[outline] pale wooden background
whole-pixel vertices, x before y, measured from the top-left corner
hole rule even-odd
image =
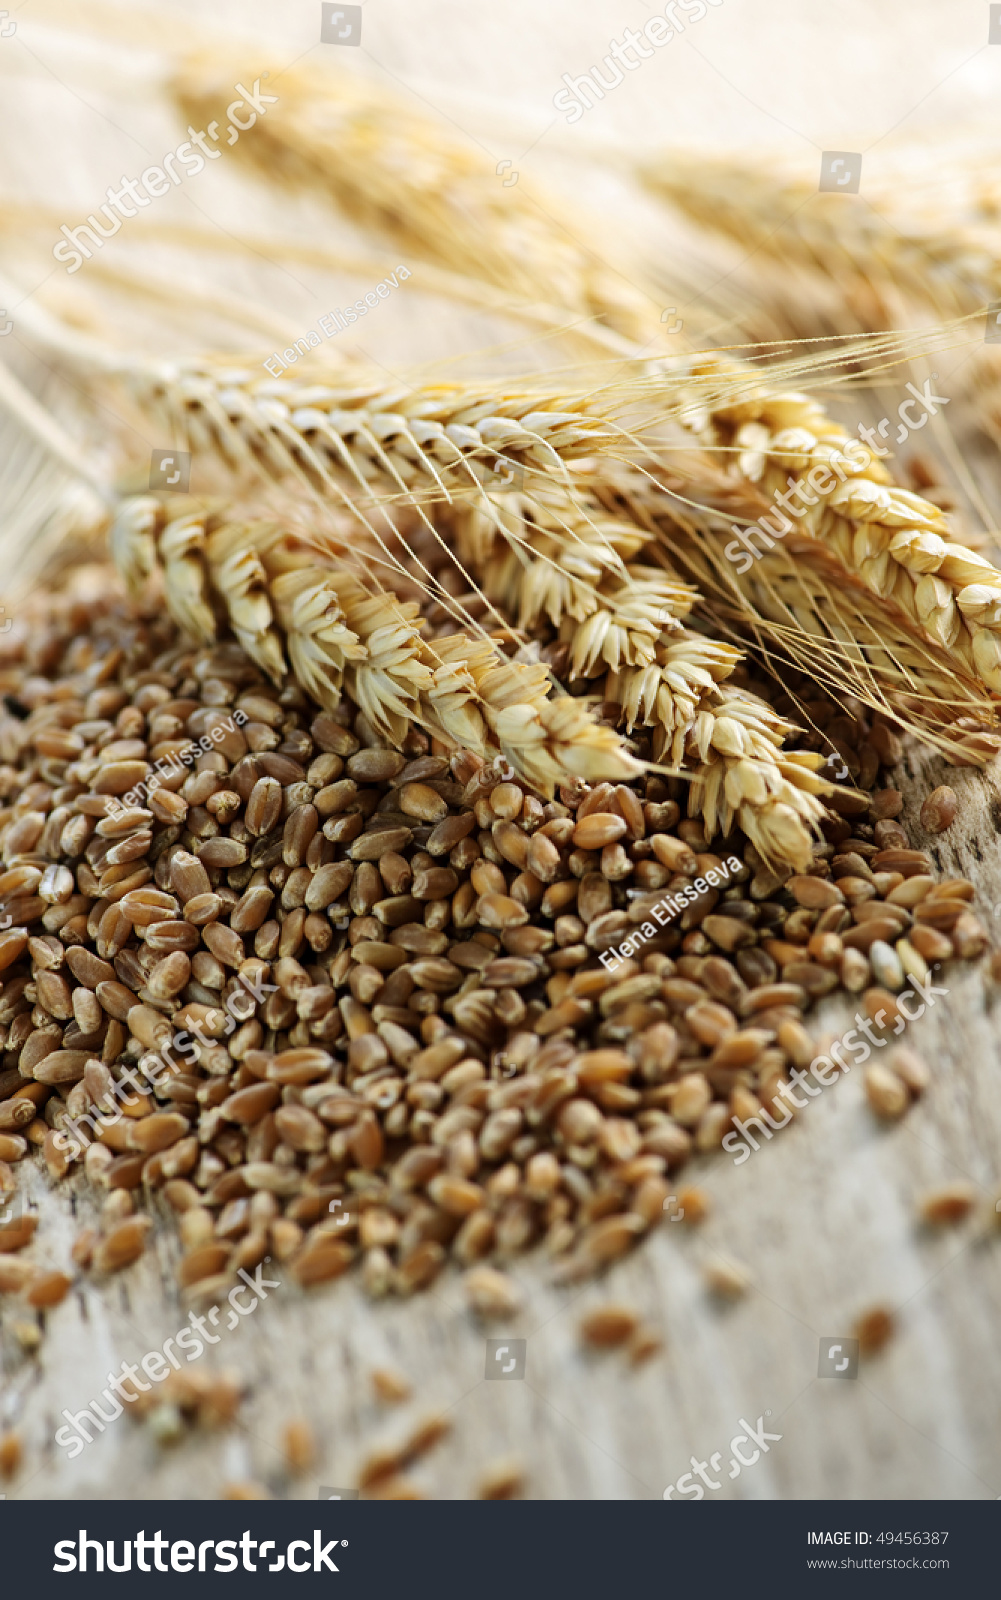
[[[205,1359],[238,1370],[250,1387],[237,1426],[163,1451],[123,1418],[70,1465],[51,1441],[63,1407],[79,1410],[121,1364],[159,1346],[183,1321],[174,1286],[177,1241],[165,1226],[147,1260],[104,1288],[84,1285],[49,1317],[38,1361],[24,1361],[9,1326],[17,1310],[3,1303],[0,1413],[25,1433],[26,1464],[7,1497],[213,1498],[225,1482],[252,1477],[279,1494],[314,1498],[319,1484],[350,1486],[364,1453],[426,1409],[447,1410],[454,1432],[412,1476],[433,1497],[469,1498],[481,1470],[502,1454],[520,1458],[533,1497],[656,1498],[696,1459],[724,1454],[743,1417],[783,1436],[767,1456],[711,1498],[996,1498],[1001,1496],[1001,1386],[996,1331],[1001,1310],[1001,1237],[990,1220],[1001,1175],[1001,1051],[980,974],[954,968],[947,997],[910,1034],[933,1068],[934,1086],[902,1124],[885,1130],[868,1115],[857,1073],[833,1087],[739,1170],[723,1156],[684,1173],[709,1191],[713,1213],[699,1229],[669,1223],[601,1286],[553,1291],[539,1262],[517,1265],[527,1305],[510,1327],[478,1329],[465,1314],[455,1276],[408,1304],[372,1307],[350,1281],[305,1297],[288,1282]],[[987,8],[978,1],[888,0],[831,7],[808,0],[730,0],[692,30],[691,49],[673,43],[571,130],[550,106],[562,71],[583,71],[627,25],[641,27],[653,5],[562,0],[542,8],[523,0],[479,13],[447,0],[423,0],[418,21],[410,0],[367,0],[365,47],[347,66],[371,72],[529,174],[617,216],[666,259],[676,234],[606,164],[607,153],[681,142],[880,150],[879,139],[975,119],[996,95],[1001,59],[983,46]],[[79,221],[121,172],[137,172],[183,136],[158,86],[170,53],[207,25],[257,30],[278,65],[315,46],[320,7],[230,3],[115,7],[23,0],[16,38],[0,40],[3,199],[19,203],[3,233],[3,274],[43,301],[144,349],[183,350],[176,313],[155,316],[98,286],[51,275],[51,242],[60,221]],[[935,847],[943,872],[969,872],[992,930],[1001,902],[996,776],[958,773],[914,752],[897,776],[916,835],[920,797],[948,776],[962,798],[962,819]],[[293,274],[230,248],[207,260],[159,245],[152,251],[122,231],[120,260],[143,260],[264,299],[274,316],[299,331],[345,294],[350,280],[299,267]],[[364,353],[390,367],[521,339],[521,329],[422,297],[415,282],[371,319]],[[224,169],[161,202],[162,217],[227,233],[327,234],[349,250],[360,242],[305,203],[285,204]],[[584,1357],[575,1341],[578,1317],[608,1294],[634,1305],[665,1336],[665,1353],[633,1372],[616,1356]],[[819,1337],[849,1333],[856,1314],[879,1303],[898,1312],[899,1336],[850,1383],[816,1379]],[[979,1186],[984,1216],[935,1236],[915,1224],[915,1198],[927,1187],[962,1177]],[[53,1199],[37,1174],[25,1174],[44,1209],[44,1253],[60,1266],[92,1203],[84,1189]],[[283,1422],[301,1413],[314,1420],[322,1456],[313,1474],[288,1482],[277,1446]],[[529,1339],[526,1382],[484,1382],[484,1335],[502,1332]],[[706,1297],[699,1268],[714,1253],[746,1266],[753,1286],[741,1302],[723,1311]],[[414,1382],[415,1401],[388,1416],[373,1403],[366,1374],[377,1364],[395,1365]],[[233,345],[233,330],[202,316],[200,338]],[[835,999],[816,1024],[840,1032],[850,1011]],[[46,214],[48,231],[30,226],[27,207]]]

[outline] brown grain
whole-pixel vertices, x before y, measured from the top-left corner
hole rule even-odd
[[[517,1286],[509,1276],[488,1266],[479,1266],[466,1273],[463,1284],[467,1301],[473,1311],[483,1320],[508,1319],[517,1314],[522,1302],[522,1295]]]
[[[13,1479],[21,1464],[23,1453],[22,1441],[19,1434],[13,1430],[0,1431],[0,1477],[6,1481]]]
[[[640,1319],[632,1309],[618,1304],[607,1303],[589,1312],[578,1324],[579,1336],[584,1343],[598,1349],[615,1348],[627,1342],[637,1329]]]
[[[976,1190],[970,1183],[958,1180],[929,1191],[920,1198],[918,1209],[921,1219],[927,1224],[934,1226],[952,1226],[962,1221],[969,1215],[976,1201]]]
[[[904,1114],[909,1104],[909,1096],[905,1081],[889,1068],[875,1062],[867,1068],[865,1078],[865,1091],[870,1106],[877,1116],[885,1120],[896,1120]]]
[[[521,1462],[513,1457],[504,1457],[490,1464],[479,1478],[476,1489],[476,1498],[483,1500],[509,1500],[517,1498],[522,1494],[526,1486],[526,1476]]]
[[[958,799],[953,789],[944,785],[938,787],[927,796],[921,806],[920,815],[921,825],[930,832],[939,833],[950,827],[956,817],[958,809]]]
[[[894,1314],[885,1307],[877,1306],[859,1316],[854,1325],[853,1332],[858,1341],[860,1355],[873,1355],[883,1349],[893,1336],[896,1330]]]

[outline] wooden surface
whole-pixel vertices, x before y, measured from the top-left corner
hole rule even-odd
[[[955,966],[944,979],[949,991],[908,1035],[933,1068],[933,1088],[897,1127],[878,1126],[864,1104],[860,1074],[839,1081],[739,1169],[724,1154],[684,1170],[711,1195],[712,1215],[699,1227],[669,1222],[601,1284],[554,1291],[542,1262],[516,1263],[526,1308],[510,1325],[480,1329],[464,1312],[455,1275],[411,1302],[371,1305],[351,1280],[307,1295],[285,1282],[197,1365],[234,1368],[249,1386],[237,1425],[160,1450],[145,1431],[123,1417],[71,1463],[52,1442],[63,1408],[82,1409],[123,1360],[135,1362],[181,1327],[173,1229],[161,1226],[148,1258],[102,1288],[84,1283],[51,1315],[37,1360],[24,1359],[11,1329],[14,1307],[3,1303],[0,1413],[24,1434],[27,1460],[8,1497],[213,1498],[224,1483],[251,1478],[286,1496],[315,1498],[319,1485],[351,1486],[363,1455],[428,1409],[447,1412],[453,1432],[411,1475],[433,1497],[469,1498],[480,1472],[502,1454],[520,1458],[533,1497],[657,1498],[696,1460],[723,1455],[723,1487],[710,1498],[997,1498],[1001,1495],[1000,1230],[984,1232],[981,1218],[933,1236],[915,1223],[915,1198],[926,1188],[960,1177],[976,1183],[988,1218],[1001,1180],[1001,1050],[979,972]],[[4,59],[25,105],[39,107],[53,138],[11,146],[16,190],[80,216],[96,202],[111,177],[145,163],[104,124],[112,112],[159,150],[177,143],[174,123],[140,78],[129,88],[130,49],[81,48],[67,6],[39,0],[18,12],[25,42],[35,15],[37,56]],[[641,10],[565,2],[536,29],[530,63],[518,70],[518,31],[536,8],[514,8],[509,26],[476,36],[440,3],[417,31],[397,3],[382,8],[388,78],[411,64],[414,84],[438,83],[442,106],[516,104],[516,125],[542,128],[559,73],[583,69]],[[981,38],[984,6],[884,5],[878,25],[869,6],[844,9],[878,34],[875,54],[852,48],[857,31],[825,40],[825,81],[805,77],[822,20],[775,0],[772,21],[792,64],[775,114],[807,120],[816,135],[853,147],[843,103],[850,86],[879,129],[908,112],[950,63],[932,60],[956,25]],[[961,820],[934,847],[944,872],[969,872],[980,888],[980,912],[993,931],[1001,901],[996,777],[946,772],[937,761],[913,753],[899,777],[915,844],[927,843],[915,824],[920,797],[946,778],[961,794]],[[718,99],[730,134],[764,123],[690,54],[674,67],[669,107],[650,69],[610,107],[605,132],[656,139],[719,130]],[[632,1305],[664,1335],[665,1351],[634,1372],[616,1355],[582,1356],[575,1333],[580,1315],[608,1296]],[[819,1338],[849,1333],[856,1315],[877,1304],[897,1313],[899,1334],[851,1383],[817,1379]],[[733,73],[771,48],[744,0],[731,0],[698,37],[699,47]],[[387,306],[377,348],[425,358],[441,332],[465,349],[484,341],[454,315],[417,318]],[[30,1188],[44,1209],[44,1252],[58,1266],[94,1202],[82,1185],[54,1197],[36,1172]],[[312,1419],[321,1449],[316,1471],[293,1481],[283,1478],[278,1443],[283,1423],[296,1414]],[[741,1302],[722,1310],[706,1295],[700,1268],[714,1254],[746,1266],[752,1286]],[[485,1337],[506,1333],[529,1341],[525,1381],[485,1381]],[[760,1417],[781,1440],[733,1482],[726,1481],[730,1439]],[[414,1401],[388,1412],[374,1403],[367,1376],[374,1365],[395,1366],[413,1382]],[[268,304],[297,325],[312,325],[314,305],[280,278]],[[230,224],[246,194],[219,181],[199,199]],[[814,1029],[840,1033],[853,1011],[842,996],[813,1017]],[[919,12],[930,32],[896,50],[894,28]],[[155,64],[168,23],[160,6],[145,38]],[[874,114],[870,68],[880,64],[881,105]]]

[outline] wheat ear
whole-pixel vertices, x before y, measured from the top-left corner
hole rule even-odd
[[[505,186],[494,163],[477,143],[460,143],[441,124],[414,112],[409,104],[359,78],[298,64],[285,69],[271,85],[279,100],[234,149],[268,180],[294,184],[328,196],[353,220],[380,233],[400,251],[405,265],[421,259],[503,289],[515,300],[560,306],[582,319],[593,319],[628,340],[644,343],[661,333],[662,297],[636,286],[633,264],[620,272],[585,242],[595,229],[547,195],[535,195],[527,178]],[[219,116],[247,65],[204,53],[182,64],[172,88],[184,115],[202,123]]]
[[[767,502],[804,480],[815,503],[803,505],[795,520],[779,515],[770,521],[772,532],[784,522],[828,549],[880,599],[894,600],[943,650],[963,675],[977,679],[992,692],[1001,691],[1001,575],[984,557],[951,540],[944,512],[918,495],[893,484],[884,466],[828,416],[817,399],[800,393],[748,386],[738,402],[704,406],[701,441],[732,454],[736,472],[756,487]],[[710,358],[701,364],[700,379],[718,358]]]
[[[700,225],[735,242],[747,255],[799,270],[801,281],[835,289],[869,327],[880,327],[906,318],[908,305],[932,311],[941,322],[978,308],[1001,295],[1001,257],[994,232],[998,198],[969,157],[949,165],[949,194],[922,205],[922,178],[927,168],[927,153],[923,148],[899,165],[893,182],[885,180],[875,188],[866,180],[864,198],[819,192],[817,170],[791,165],[779,155],[748,161],[729,156],[673,150],[637,166],[642,184]]]
[[[638,455],[656,463],[659,444],[639,442],[618,420],[619,413],[637,414],[645,427],[670,416],[702,427],[702,442],[739,459],[734,486],[756,479],[768,488],[767,474],[826,465],[846,438],[813,400],[768,389],[753,374],[720,357],[706,357],[670,374],[640,375],[599,391],[531,384],[501,397],[473,386],[444,385],[393,393],[368,385],[265,385],[244,372],[128,367],[120,370],[149,411],[162,406],[205,460],[215,456],[228,465],[291,484],[366,519],[366,507],[476,498],[496,517],[489,489],[520,468],[529,484],[570,484],[577,494],[614,464]],[[840,548],[841,560],[881,596],[895,592],[874,568],[868,540],[902,589],[896,597],[911,616],[961,657],[960,666],[994,687],[998,626],[991,615],[993,569],[961,547],[934,542],[945,522],[936,507],[887,486],[885,471],[873,463],[860,483],[846,482],[852,516],[817,516],[804,518],[803,530]],[[667,445],[659,488],[690,478],[690,494],[697,492],[698,459],[688,446],[689,461]],[[931,553],[944,554],[935,583],[908,569]],[[957,582],[960,596],[942,590],[957,564],[988,583]],[[897,521],[883,528],[875,518],[881,494],[889,496]],[[962,611],[970,629],[953,627]],[[946,600],[954,606],[951,617],[941,615]]]
[[[781,745],[794,730],[757,696],[722,685],[741,661],[738,649],[706,640],[682,625],[698,595],[672,573],[626,563],[621,556],[651,535],[620,519],[610,519],[597,503],[542,504],[511,495],[511,528],[501,516],[491,523],[480,508],[457,507],[449,523],[456,528],[455,548],[491,600],[530,627],[547,622],[560,631],[572,677],[603,675],[603,700],[619,705],[628,729],[649,729],[652,759],[691,774],[690,814],[703,816],[709,837],[739,823],[769,863],[802,870],[812,855],[812,836],[825,812],[819,798],[833,787],[815,775],[823,759],[808,752],[784,752]]]
[[[707,837],[729,833],[735,821],[771,867],[804,870],[813,854],[812,836],[826,813],[819,797],[833,793],[833,785],[818,775],[824,758],[813,752],[783,749],[786,740],[798,730],[758,696],[725,683],[742,659],[739,650],[682,629],[679,636],[660,645],[655,663],[609,674],[604,683],[604,698],[622,706],[627,727],[648,726],[652,731],[652,756],[692,775],[688,814],[703,816]]]
[[[950,540],[944,513],[920,496],[894,486],[881,462],[844,458],[848,436],[813,397],[770,387],[724,356],[704,356],[669,373],[643,377],[590,393],[530,384],[500,396],[475,386],[449,384],[395,392],[370,386],[271,384],[243,371],[127,366],[120,372],[145,410],[156,413],[205,459],[219,458],[229,470],[289,482],[365,519],[365,506],[482,495],[520,469],[529,483],[550,478],[587,487],[587,457],[606,463],[641,457],[656,465],[659,446],[625,430],[616,413],[636,413],[649,428],[658,414],[688,423],[701,444],[734,458],[736,479],[753,483],[767,499],[788,488],[790,479],[821,473],[829,486],[810,485],[816,500],[797,521],[798,529],[830,548],[880,598],[892,598],[971,675],[992,691],[1001,690],[1001,576],[985,558]],[[668,447],[660,453],[666,474],[691,479],[690,498],[697,495],[698,462]]]
[[[603,463],[639,456],[656,465],[659,447],[651,440],[641,446],[615,419],[616,410],[643,409],[650,427],[658,407],[700,427],[700,443],[735,457],[736,475],[756,485],[767,499],[789,488],[789,480],[820,474],[827,486],[810,485],[815,501],[797,521],[798,530],[824,542],[880,597],[892,598],[991,690],[1001,689],[1001,575],[983,558],[951,540],[944,513],[920,496],[895,486],[879,461],[844,457],[848,434],[827,416],[819,400],[770,388],[721,357],[702,357],[686,378],[684,371],[623,386],[622,394],[575,395],[537,389],[496,396],[458,385],[378,395],[290,384],[282,397],[257,380],[225,383],[209,372],[134,375],[146,406],[163,412],[194,448],[218,454],[230,465],[299,484],[356,512],[363,503],[447,499],[499,487],[518,468],[529,483],[552,476],[569,484],[569,463],[581,461],[574,483],[587,487],[585,457],[598,455]],[[697,478],[698,466],[668,446],[660,456],[668,472]],[[714,402],[706,383],[714,378],[722,397]]]
[[[893,598],[876,594],[833,548],[799,531],[768,541],[758,533],[751,544],[758,556],[736,563],[725,554],[740,554],[744,547],[732,538],[736,527],[753,523],[768,507],[754,486],[745,481],[740,502],[735,484],[725,498],[709,482],[691,491],[726,503],[728,519],[689,498],[684,506],[670,501],[639,473],[627,472],[596,492],[602,505],[613,516],[627,514],[657,538],[648,554],[696,585],[708,602],[708,614],[731,636],[753,640],[758,658],[773,669],[789,663],[813,678],[834,697],[852,695],[875,711],[888,715],[957,760],[984,759],[995,747],[996,704],[992,692]]]
[[[850,694],[872,710],[886,714],[958,762],[984,761],[998,752],[1001,736],[989,731],[998,722],[995,701],[979,680],[967,673],[892,600],[878,597],[829,550],[809,538],[790,535],[787,543],[775,545],[738,578],[720,555],[720,533],[700,532],[689,523],[679,541],[668,525],[663,538],[668,556],[683,567],[715,601],[715,614],[756,642],[759,656],[773,665],[785,661],[805,673],[835,697]]]
[[[549,623],[566,643],[571,676],[590,678],[608,669],[652,662],[660,635],[677,627],[698,598],[695,589],[665,570],[638,566],[629,560],[651,539],[649,532],[624,519],[611,517],[583,493],[571,494],[556,487],[546,492],[493,494],[486,503],[454,506],[443,524],[454,534],[452,552],[463,571],[474,576],[485,596],[513,618],[519,628],[531,631]]]
[[[274,522],[230,518],[224,507],[188,509],[168,520],[169,509],[152,497],[135,497],[122,503],[111,533],[111,552],[130,590],[136,594],[154,573],[161,573],[168,607],[180,627],[208,642],[227,624],[250,655],[279,683],[289,667],[301,685],[329,710],[337,706],[343,689],[360,709],[377,735],[400,746],[412,721],[428,726],[449,746],[470,748],[487,758],[501,756],[534,787],[550,795],[567,772],[592,781],[620,781],[637,776],[643,768],[609,727],[599,723],[580,699],[548,698],[553,683],[545,669],[507,660],[490,641],[461,634],[425,642],[418,605],[384,591],[372,594],[355,571],[321,560],[315,547]]]

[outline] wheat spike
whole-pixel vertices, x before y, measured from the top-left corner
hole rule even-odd
[[[148,581],[158,569],[157,532],[162,523],[161,506],[154,496],[133,496],[120,505],[112,519],[109,531],[109,548],[112,559],[124,581],[129,595],[135,597],[141,593]]]
[[[505,186],[479,145],[459,144],[452,133],[369,81],[298,63],[284,70],[271,87],[279,100],[235,148],[237,156],[251,161],[264,177],[315,190],[332,199],[351,219],[391,240],[405,261],[423,260],[503,289],[515,300],[553,304],[579,318],[594,319],[626,340],[644,342],[661,334],[662,297],[635,287],[636,267],[619,272],[583,241],[595,230],[548,195],[535,196],[527,179]],[[204,122],[220,115],[247,66],[202,54],[182,64],[172,88],[185,116]]]
[[[226,622],[248,653],[279,684],[287,674],[286,649],[299,682],[324,706],[337,705],[346,662],[366,654],[357,637],[346,627],[339,597],[331,586],[329,569],[318,564],[316,550],[291,536],[280,523],[229,519],[225,503],[170,505],[151,496],[126,498],[113,521],[110,536],[111,553],[131,595],[139,595],[154,572],[161,570],[168,609],[180,626],[202,642],[211,642]]]
[[[689,810],[704,817],[709,837],[739,821],[766,861],[801,868],[811,859],[811,836],[825,812],[818,798],[832,787],[813,775],[822,760],[806,752],[782,753],[781,744],[795,730],[754,695],[719,687],[740,662],[740,651],[689,632],[682,624],[698,594],[672,574],[623,562],[619,549],[634,551],[643,531],[603,514],[598,504],[536,505],[527,496],[507,497],[517,503],[509,524],[500,516],[489,530],[481,508],[460,508],[455,517],[457,553],[468,560],[486,595],[526,625],[548,620],[568,647],[571,677],[604,675],[603,699],[621,706],[628,729],[650,728],[653,760],[693,773]],[[590,534],[578,544],[569,532]]]
[[[701,739],[707,755],[696,771],[690,799],[690,813],[702,813],[708,835],[729,832],[735,820],[770,867],[805,869],[814,853],[810,830],[816,830],[825,812],[818,796],[832,791],[830,785],[816,774],[824,758],[806,751],[777,752],[795,729],[757,697],[733,689],[706,713],[707,726]],[[698,741],[700,732],[697,720],[694,738]]]
[[[346,397],[327,390],[290,390],[287,404],[264,394],[260,383],[223,387],[206,374],[179,379],[160,393],[187,415],[193,444],[202,431],[227,460],[239,457],[313,488],[320,484],[357,510],[357,489],[369,490],[381,469],[387,495],[407,496],[400,465],[409,466],[411,501],[415,476],[422,474],[424,494],[453,498],[464,489],[488,499],[486,485],[499,485],[513,467],[568,482],[570,463],[586,455],[616,462],[637,456],[656,463],[658,447],[651,437],[641,446],[615,419],[616,410],[644,405],[652,422],[658,406],[699,428],[701,444],[734,455],[739,476],[756,485],[767,502],[791,479],[822,472],[829,487],[810,486],[816,501],[794,525],[829,547],[879,596],[892,598],[991,690],[1001,689],[1001,575],[983,558],[950,540],[945,515],[933,504],[893,484],[884,466],[872,456],[866,466],[841,458],[848,436],[814,397],[770,388],[722,357],[700,357],[698,363],[664,378],[654,376],[618,397],[566,398],[538,391],[494,399],[494,414],[475,416],[477,400],[488,405],[481,392],[447,385],[444,392],[385,397],[386,411],[336,405]],[[686,464],[668,447],[662,463],[675,475],[687,470],[693,480],[688,493],[697,498],[697,465]],[[345,462],[357,488],[354,499],[331,466]],[[708,381],[714,379],[723,398],[714,403]],[[385,442],[394,439],[394,460]]]
[[[819,683],[835,698],[849,693],[874,710],[889,715],[957,760],[965,761],[978,749],[982,760],[995,749],[995,736],[987,731],[998,721],[992,692],[891,596],[877,595],[832,547],[796,530],[768,546],[757,538],[758,558],[741,566],[725,558],[735,528],[696,504],[673,505],[638,474],[625,474],[597,495],[608,511],[621,517],[624,510],[658,537],[662,560],[693,582],[710,601],[709,616],[730,634],[753,639],[759,658],[772,667],[791,664]],[[748,483],[742,513],[729,501],[730,514],[749,525],[768,504]]]
[[[584,394],[533,386],[499,397],[474,386],[444,385],[403,393],[287,385],[285,401],[268,392],[274,388],[241,372],[167,372],[138,367],[131,378],[150,409],[162,404],[192,447],[330,499],[366,520],[366,506],[478,497],[490,520],[497,516],[487,485],[499,486],[515,467],[525,472],[527,481],[586,487],[612,464],[639,458],[653,464],[685,485],[689,499],[698,500],[699,460],[658,445],[652,431],[658,414],[686,421],[703,446],[734,458],[734,481],[754,484],[766,503],[792,479],[822,472],[826,487],[811,485],[815,500],[794,525],[830,550],[880,598],[892,599],[953,657],[962,674],[979,679],[991,692],[1001,690],[1001,575],[983,558],[951,540],[944,513],[920,496],[894,486],[883,464],[870,457],[867,466],[841,458],[848,436],[809,395],[769,387],[725,357],[704,356],[667,375],[639,377],[613,391]],[[639,414],[644,441],[616,420],[619,412]]]
[[[652,661],[657,639],[689,613],[697,597],[693,588],[666,572],[628,562],[652,536],[634,524],[608,516],[582,492],[574,495],[557,490],[535,494],[493,494],[485,503],[459,506],[446,522],[455,535],[455,553],[462,567],[474,574],[485,595],[528,631],[549,622],[569,645],[573,675],[591,677],[607,668]]]
[[[481,386],[453,383],[387,391],[382,384],[305,385],[258,378],[251,371],[123,365],[121,373],[148,414],[158,414],[192,450],[248,475],[270,478],[357,515],[375,533],[374,509],[476,497],[492,519],[492,493],[520,469],[529,489],[553,480],[582,489],[608,473],[608,463],[642,461],[667,491],[672,480],[697,501],[703,469],[695,451],[680,452],[669,434],[671,419],[686,425],[703,446],[735,457],[737,473],[770,499],[792,477],[823,470],[830,484],[798,521],[798,529],[824,542],[881,597],[895,597],[907,612],[991,690],[1001,687],[1001,623],[997,592],[1001,577],[987,561],[950,540],[944,514],[920,496],[896,487],[878,460],[831,469],[849,437],[814,398],[763,383],[755,373],[723,356],[700,356],[665,372],[637,373],[609,388],[528,383],[500,396]]]
[[[769,505],[794,482],[817,476],[807,487],[815,502],[794,519],[777,514],[769,526],[785,523],[828,549],[880,599],[893,599],[954,662],[961,674],[978,680],[991,692],[1001,691],[1001,574],[982,556],[951,540],[944,512],[916,494],[894,485],[884,466],[870,455],[868,465],[842,455],[850,435],[828,417],[818,400],[806,394],[749,387],[737,402],[704,407],[702,440],[733,453],[737,472],[757,487]],[[712,368],[715,358],[702,361],[700,376]]]
[[[358,372],[309,385],[257,376],[249,370],[136,366],[123,369],[122,377],[143,411],[191,449],[220,484],[241,491],[264,479],[292,497],[309,496],[327,519],[345,513],[359,521],[391,573],[413,549],[412,509],[441,544],[435,507],[457,503],[478,513],[467,522],[469,539],[492,542],[499,531],[515,561],[525,505],[534,505],[531,538],[542,523],[552,531],[551,549],[522,564],[523,592],[515,607],[522,619],[564,610],[583,616],[598,608],[586,599],[596,564],[626,579],[620,552],[636,553],[648,535],[628,525],[594,527],[580,500],[590,478],[607,470],[606,462],[650,453],[625,423],[635,418],[642,429],[660,428],[661,395],[649,395],[649,382],[640,375],[607,387],[589,387],[584,373],[569,392],[537,379],[498,393],[495,385],[444,383],[390,389],[360,380]],[[618,638],[638,637],[650,627],[638,613],[655,598],[649,588],[633,607],[620,595],[623,628],[608,640],[606,661]],[[679,432],[671,463],[695,453]],[[506,490],[515,475],[527,486],[524,498]]]
[[[702,481],[712,504],[721,476],[704,472],[691,438],[736,460],[732,488],[754,484],[762,494],[784,486],[785,476],[828,465],[846,438],[813,399],[764,385],[755,374],[722,357],[702,357],[668,373],[637,373],[609,390],[534,382],[502,396],[472,385],[441,385],[390,393],[368,385],[270,385],[238,372],[129,369],[147,404],[162,403],[191,429],[192,443],[228,461],[263,469],[265,475],[354,513],[376,534],[368,513],[394,503],[423,514],[438,501],[474,501],[490,526],[503,516],[503,479],[518,466],[529,484],[554,494],[559,486],[578,507],[587,488],[626,463],[643,461],[666,501],[681,499],[672,483],[697,502]],[[884,469],[874,462],[862,473],[834,486],[801,521],[800,530],[827,546],[881,598],[891,598],[953,657],[960,670],[994,688],[999,679],[998,644],[1001,631],[994,609],[998,575],[980,558],[940,537],[947,527],[939,509],[890,485]],[[686,457],[663,431],[672,417],[690,426]],[[516,518],[509,553],[519,537]],[[616,535],[634,545],[635,534]]]
[[[496,386],[447,383],[389,386],[356,369],[319,375],[314,383],[270,378],[259,371],[194,365],[122,367],[122,377],[145,413],[156,417],[194,450],[220,458],[228,469],[297,482],[347,504],[350,495],[408,501],[416,496],[441,496],[510,481],[513,470],[532,476],[565,475],[567,463],[601,449],[627,451],[627,440],[614,422],[615,400],[597,395],[589,412],[586,394],[561,396],[555,385],[529,384],[498,394]]]
[[[207,533],[204,556],[239,643],[277,684],[286,671],[280,642],[273,627],[272,594],[279,622],[286,632],[293,669],[303,686],[321,700],[314,685],[317,673],[343,670],[343,658],[351,654],[353,640],[333,614],[333,607],[322,589],[317,590],[323,608],[300,601],[295,589],[295,574],[276,576],[269,592],[269,572],[258,546],[266,546],[266,537],[249,538],[245,523],[224,523]]]
[[[819,192],[817,167],[794,166],[779,154],[752,160],[673,149],[637,166],[638,176],[650,191],[671,203],[700,226],[734,241],[746,254],[799,271],[799,282],[820,292],[827,313],[846,302],[866,327],[879,328],[906,321],[914,308],[929,311],[941,322],[974,310],[1001,295],[1001,255],[996,242],[997,194],[983,170],[983,149],[938,168],[949,173],[949,183],[941,191],[927,192],[927,150],[918,148],[896,164],[897,171],[874,185],[867,175],[860,197]]]
[[[850,693],[864,704],[895,719],[957,761],[985,760],[997,752],[1000,736],[989,731],[998,720],[994,700],[977,679],[966,672],[891,599],[879,598],[829,550],[806,537],[792,536],[768,551],[741,577],[720,555],[720,534],[697,529],[689,522],[679,541],[669,525],[663,525],[667,552],[716,601],[715,614],[754,639],[763,660],[792,664],[835,697]]]
[[[500,658],[486,641],[472,641],[463,635],[435,640],[432,649],[441,662],[431,700],[439,716],[468,713],[468,707],[448,703],[452,696],[463,694],[462,684],[472,682],[474,699],[504,758],[542,792],[550,795],[567,772],[592,783],[615,770],[619,782],[635,777],[643,766],[627,752],[611,728],[596,722],[582,700],[563,695],[545,698],[549,677],[544,667]]]
[[[274,522],[230,518],[225,507],[187,508],[168,521],[169,510],[150,496],[124,501],[113,527],[111,546],[131,592],[137,593],[154,570],[162,573],[168,607],[178,624],[196,637],[212,637],[227,622],[246,649],[280,683],[288,666],[304,688],[329,710],[337,706],[343,688],[380,738],[401,746],[413,721],[428,727],[449,746],[469,748],[488,759],[502,755],[533,787],[550,796],[568,772],[591,781],[623,781],[643,770],[611,729],[597,722],[582,700],[548,697],[553,684],[545,668],[507,660],[489,640],[462,634],[426,642],[419,605],[384,591],[372,595],[356,572],[324,563],[311,545]]]
[[[832,791],[832,785],[816,775],[824,759],[812,752],[783,750],[782,745],[796,730],[759,697],[724,683],[740,662],[740,651],[683,630],[683,635],[660,646],[656,664],[607,676],[604,697],[621,705],[629,728],[645,724],[653,729],[652,757],[694,774],[689,797],[689,815],[702,815],[708,837],[729,832],[735,820],[770,865],[803,870],[812,856],[812,837],[825,813],[819,797]]]

